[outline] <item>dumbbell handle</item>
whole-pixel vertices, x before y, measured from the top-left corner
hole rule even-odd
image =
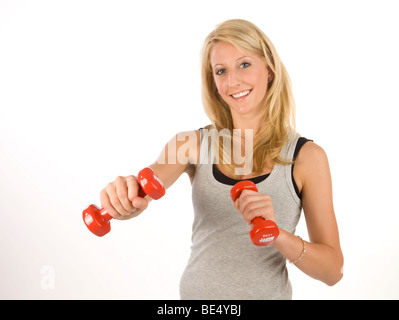
[[[279,230],[275,222],[271,220],[266,220],[260,217],[255,217],[251,222],[253,226],[250,232],[250,237],[253,243],[258,246],[264,246],[268,245],[272,242],[277,238],[279,234]],[[239,198],[243,190],[247,189],[258,192],[256,185],[252,181],[246,180],[239,182],[233,186],[230,192],[231,197],[234,202]]]
[[[264,219],[260,217],[256,217],[250,222],[254,225],[256,225],[261,223],[266,219]]]
[[[99,214],[101,215],[105,222],[106,221],[109,221],[114,218],[110,215],[109,214],[105,209],[101,207],[99,210]]]
[[[237,182],[239,183],[235,184],[231,190],[230,194],[233,201],[234,203],[239,198],[243,190],[247,189],[248,190],[252,190],[256,192],[258,192],[258,190],[256,186],[252,181],[246,180],[245,181]],[[264,221],[264,219],[260,217],[256,217],[250,222],[255,225]]]

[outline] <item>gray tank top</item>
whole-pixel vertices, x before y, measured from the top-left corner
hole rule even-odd
[[[200,158],[192,185],[192,198],[194,210],[194,218],[192,230],[192,241],[191,254],[187,265],[180,282],[180,293],[181,299],[257,299],[292,299],[292,290],[287,271],[285,257],[271,245],[263,247],[254,246],[249,237],[250,228],[240,214],[234,207],[230,195],[231,185],[224,184],[216,180],[213,175],[213,165],[208,138],[204,139],[202,129],[201,136]],[[295,191],[291,176],[291,165],[275,165],[269,176],[257,185],[258,191],[271,196],[277,224],[282,229],[294,234],[301,212],[301,202]],[[286,159],[292,159],[299,134],[295,135],[282,149],[280,156]]]

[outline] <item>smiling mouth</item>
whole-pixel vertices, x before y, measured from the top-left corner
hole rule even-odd
[[[252,89],[248,90],[246,90],[230,95],[235,99],[237,99],[242,98],[247,96],[251,93]]]

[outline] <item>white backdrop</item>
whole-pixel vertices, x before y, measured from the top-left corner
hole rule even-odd
[[[292,78],[297,105],[297,130],[323,147],[328,154],[333,178],[335,207],[345,260],[344,277],[335,287],[329,287],[308,277],[289,265],[295,299],[399,299],[399,212],[397,202],[399,189],[397,127],[399,57],[397,1],[315,1],[182,1],[6,1],[0,1],[0,299],[179,299],[178,284],[190,253],[192,213],[190,180],[185,175],[167,191],[167,196],[156,202],[139,218],[127,221],[113,221],[111,233],[100,239],[87,232],[80,213],[90,203],[99,203],[99,191],[117,176],[132,174],[154,161],[164,144],[177,132],[196,129],[209,123],[202,109],[200,94],[199,52],[204,39],[216,24],[231,18],[245,18],[258,25],[273,41]],[[302,218],[296,232],[307,239],[305,222]]]

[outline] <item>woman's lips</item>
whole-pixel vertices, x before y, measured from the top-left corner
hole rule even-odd
[[[252,89],[247,89],[249,90],[245,90],[232,94],[231,97],[232,97],[236,100],[241,100],[247,96],[251,93]]]

